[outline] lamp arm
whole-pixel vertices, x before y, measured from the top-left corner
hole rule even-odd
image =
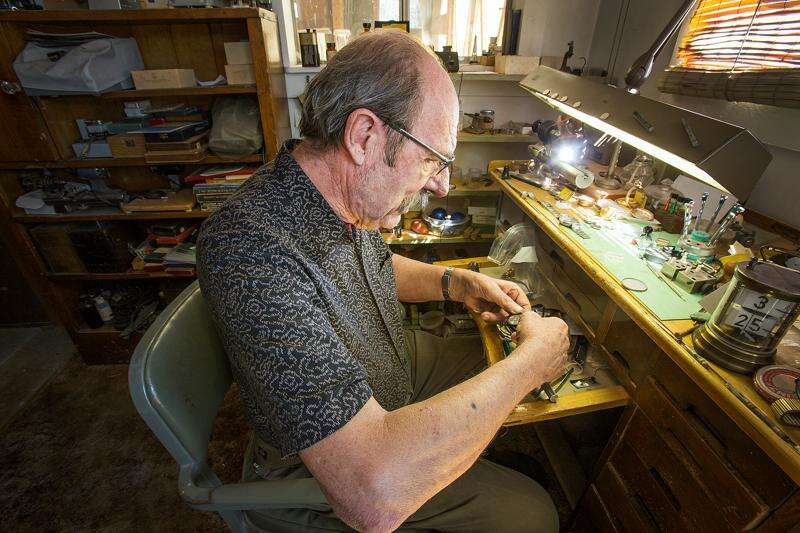
[[[626,90],[636,93],[647,79],[651,73],[654,62],[672,36],[676,33],[685,19],[694,7],[698,0],[686,0],[656,39],[649,49],[632,63],[625,76]]]

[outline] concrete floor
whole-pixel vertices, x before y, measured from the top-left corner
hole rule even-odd
[[[5,420],[0,430],[0,512],[7,531],[224,531],[228,530],[216,514],[193,510],[179,498],[176,464],[139,417],[128,395],[127,365],[85,365],[74,354],[68,338],[60,328],[39,328],[28,331],[0,330],[0,411]],[[490,459],[524,472],[543,484],[555,501],[564,524],[569,514],[568,506],[531,426],[521,426],[502,430],[487,454]],[[239,480],[244,452],[250,433],[234,385],[227,397],[215,422],[209,449],[209,463],[224,483]]]

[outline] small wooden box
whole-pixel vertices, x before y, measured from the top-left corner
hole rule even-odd
[[[227,64],[234,65],[249,65],[253,63],[253,60],[249,41],[242,41],[240,42],[225,42],[224,46]]]
[[[504,74],[513,75],[520,74],[527,75],[536,67],[540,65],[540,57],[532,56],[502,55],[498,55],[495,59],[495,72],[499,74]]]
[[[145,141],[144,134],[140,133],[129,133],[125,134],[110,135],[107,140],[112,153],[112,157],[118,158],[141,157],[145,155]]]
[[[231,65],[225,65],[226,77],[229,85],[250,85],[255,84],[255,76],[252,64],[243,64]]]
[[[155,70],[149,70],[131,71],[134,84],[137,90],[163,89],[195,87],[196,83],[195,73],[193,69],[159,69]]]

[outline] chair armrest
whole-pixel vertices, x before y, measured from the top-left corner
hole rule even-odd
[[[329,505],[319,486],[318,482],[313,478],[287,479],[280,480],[243,482],[223,485],[210,490],[209,503],[191,504],[195,508],[214,511],[295,508],[312,508]]]

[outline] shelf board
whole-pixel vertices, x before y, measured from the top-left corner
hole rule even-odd
[[[512,134],[475,134],[462,131],[458,133],[458,142],[503,143],[536,143],[536,136],[532,135]]]
[[[254,94],[258,91],[255,85],[224,85],[226,86],[204,87],[194,87],[159,89],[149,89],[139,90],[135,89],[107,92],[97,96],[102,99],[140,99],[156,97],[191,96],[221,95],[232,94]]]
[[[160,279],[191,279],[197,276],[193,274],[174,274],[163,272],[128,271],[128,272],[103,273],[47,273],[45,276],[52,280],[75,281],[102,281],[125,280]]]
[[[136,166],[183,165],[220,164],[254,162],[263,163],[263,154],[256,154],[229,159],[210,154],[200,161],[192,162],[171,162],[148,163],[143,157],[133,158],[101,158],[78,160],[40,161],[0,162],[0,169],[4,169],[79,168],[112,167]]]
[[[26,214],[21,212],[12,214],[13,219],[25,223],[45,223],[97,221],[127,220],[131,221],[144,220],[189,219],[205,219],[213,212],[196,209],[189,212],[179,211],[145,212],[125,213],[118,209],[112,208],[98,208],[72,213],[63,213],[48,215],[42,215]]]
[[[482,183],[466,185],[459,182],[450,182],[455,186],[448,193],[448,197],[472,196],[497,195],[503,192],[497,183],[492,180],[490,184],[486,185]]]
[[[32,10],[7,11],[0,13],[0,22],[44,23],[65,24],[71,23],[84,25],[96,22],[115,24],[154,24],[175,22],[180,23],[205,23],[219,21],[232,21],[258,17],[275,20],[276,15],[270,11],[256,8],[229,8],[195,9],[151,9],[117,10]]]
[[[453,72],[449,74],[454,81],[458,81],[463,78],[464,81],[513,81],[515,82],[520,81],[525,78],[525,75],[511,74],[500,74],[493,72]]]
[[[466,238],[462,236],[450,237],[439,237],[431,235],[422,235],[404,229],[400,238],[395,237],[392,233],[381,233],[385,242],[390,245],[423,245],[446,244],[457,244],[484,243],[493,241],[495,237],[493,234],[483,233],[476,239]]]

